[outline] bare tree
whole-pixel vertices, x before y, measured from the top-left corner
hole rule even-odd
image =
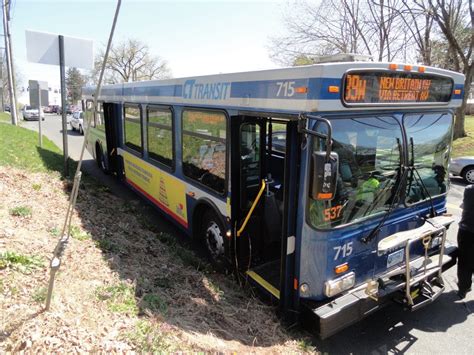
[[[474,15],[473,0],[413,0],[405,5],[407,7],[413,7],[429,15],[438,26],[446,42],[434,42],[437,46],[433,47],[438,50],[438,54],[442,52],[444,47],[445,57],[445,62],[441,62],[442,66],[448,69],[463,72],[465,76],[464,87],[464,95],[461,107],[457,109],[456,116],[456,121],[454,129],[454,138],[464,137],[465,133],[464,124],[466,104],[474,74]]]
[[[397,14],[399,18],[405,25],[406,30],[408,31],[410,40],[415,46],[418,53],[416,59],[423,64],[428,65],[432,65],[432,53],[433,39],[432,32],[435,30],[433,17],[431,15],[431,11],[427,11],[424,9],[430,9],[430,5],[428,4],[428,0],[419,0],[420,3],[425,3],[424,7],[422,8],[415,6],[411,0],[401,0],[401,5],[398,7],[393,9]]]
[[[270,48],[272,58],[276,61],[285,65],[292,64],[298,59],[305,57],[310,60],[316,56],[350,52],[355,53],[362,53],[360,46],[363,41],[362,37],[366,31],[363,22],[359,20],[360,13],[359,0],[344,0],[342,6],[340,0],[326,0],[318,6],[304,2],[298,3],[293,10],[286,15],[285,20],[289,35],[273,38]]]
[[[286,16],[286,22],[289,35],[285,37],[273,38],[271,48],[271,56],[275,61],[286,64],[295,63],[295,59],[305,56],[309,58],[320,55],[334,54],[348,52],[371,55],[376,60],[386,60],[390,61],[401,57],[406,43],[406,24],[398,17],[398,10],[402,5],[401,0],[326,0],[318,6],[304,2],[298,3],[297,8]]]
[[[127,39],[111,48],[108,60],[106,66],[106,73],[104,78],[104,82],[109,84],[113,83],[148,80],[169,78],[171,73],[166,62],[160,58],[151,54],[148,45],[136,39]],[[100,68],[104,55],[102,50],[96,58],[96,68]],[[93,74],[94,81],[96,81],[98,70],[95,70]]]

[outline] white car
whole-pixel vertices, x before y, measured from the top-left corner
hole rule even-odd
[[[466,156],[464,157],[452,158],[450,162],[449,170],[451,174],[456,176],[460,176],[469,184],[474,184],[474,156]]]
[[[34,120],[38,120],[39,118],[38,108],[33,108],[32,106],[27,105],[23,107],[22,112],[23,118],[25,121]],[[41,117],[43,121],[45,120],[44,113],[42,109],[41,110]]]
[[[84,131],[83,112],[81,111],[77,111],[75,112],[74,112],[70,121],[71,129],[74,131],[78,130],[81,135],[84,135]]]

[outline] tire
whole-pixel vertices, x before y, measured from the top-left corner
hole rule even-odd
[[[229,245],[228,246],[228,241],[225,235],[225,230],[220,220],[217,216],[216,213],[211,210],[207,210],[203,215],[200,235],[201,235],[207,255],[211,263],[217,271],[227,273],[230,269],[230,264],[226,256]]]
[[[71,125],[71,129],[72,131],[76,131],[76,130],[72,124]]]
[[[109,172],[109,171],[106,165],[105,158],[101,147],[97,142],[96,147],[96,161],[98,166],[102,171],[104,174],[108,174]]]
[[[79,131],[80,135],[84,135],[84,131],[81,124],[80,126],[79,124]]]
[[[474,166],[469,166],[465,168],[464,168],[462,172],[462,176],[465,182],[469,184],[474,184]]]

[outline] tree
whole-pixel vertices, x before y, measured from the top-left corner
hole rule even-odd
[[[456,120],[454,130],[454,139],[465,136],[464,122],[466,105],[474,73],[474,15],[473,0],[436,0],[412,0],[406,7],[414,7],[429,15],[438,26],[443,36],[444,42],[435,43],[435,48],[437,51],[438,59],[443,58],[438,63],[442,67],[464,73],[465,77],[464,86],[464,94],[461,107],[456,110]],[[445,56],[439,55],[444,52]]]
[[[432,46],[433,48],[432,32],[434,28],[433,24],[434,20],[429,11],[425,11],[413,5],[411,0],[401,0],[402,3],[400,7],[394,9],[399,17],[404,23],[407,30],[410,35],[411,41],[406,45],[414,44],[417,51],[416,59],[421,63],[425,65],[432,65]],[[419,2],[425,2],[426,4],[425,8],[430,8],[426,1],[428,0],[419,0]]]
[[[69,97],[71,103],[75,103],[81,99],[81,91],[82,87],[86,84],[86,78],[77,68],[73,67],[67,69],[66,76],[66,84],[68,95],[68,99]]]
[[[2,75],[2,99],[3,105],[9,105],[11,106],[10,100],[9,89],[9,84],[7,78],[7,74],[6,61],[3,61],[1,65],[2,65],[1,71]],[[17,66],[15,64],[14,68],[15,84],[15,92],[17,93],[21,91],[21,89],[23,82],[23,77]]]
[[[317,6],[305,2],[297,3],[296,9],[286,15],[285,21],[289,32],[288,36],[273,38],[271,46],[271,56],[275,61],[289,65],[296,62],[302,56],[309,58],[316,56],[343,53],[354,53],[371,55],[374,59],[391,61],[398,58],[402,58],[407,39],[406,23],[398,17],[398,10],[402,5],[401,0],[326,0]]]
[[[111,47],[106,66],[106,70],[104,77],[104,83],[109,84],[125,82],[169,78],[171,73],[166,62],[159,57],[151,54],[148,45],[136,39],[127,39],[114,46]],[[96,58],[95,63],[95,69],[93,75],[93,81],[97,82],[104,56],[105,50],[103,49]]]

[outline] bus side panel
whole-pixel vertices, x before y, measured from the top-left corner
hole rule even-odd
[[[187,213],[186,184],[180,180],[162,170],[155,167],[123,149],[119,149],[119,154],[123,157],[124,170],[126,182],[150,201],[162,210],[181,226],[187,230],[189,226],[189,222]]]

